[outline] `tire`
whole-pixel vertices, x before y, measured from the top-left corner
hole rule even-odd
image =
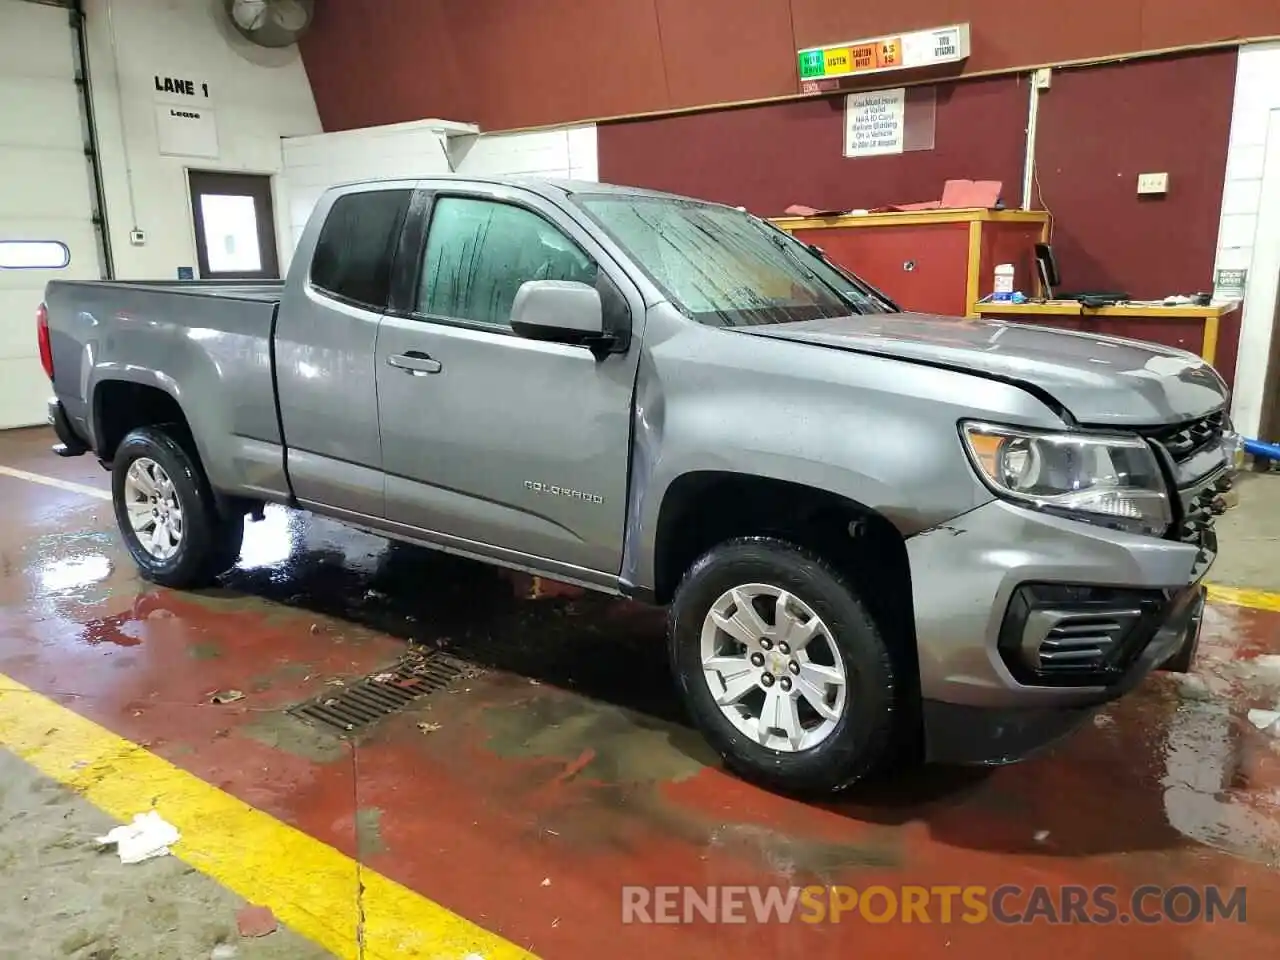
[[[245,526],[242,516],[233,521],[229,521],[221,517],[221,532],[220,541],[211,559],[212,576],[216,577],[232,569],[238,561],[242,552]]]
[[[112,484],[114,512],[122,537],[143,577],[155,583],[178,590],[208,586],[238,559],[243,537],[243,516],[227,517],[220,513],[200,461],[162,427],[142,427],[125,436],[112,460]],[[175,535],[162,536],[163,550],[153,544],[155,526],[144,527],[141,535],[130,518],[130,503],[145,515],[147,505],[159,510],[161,505],[147,501],[143,481],[161,492],[168,518],[180,518],[171,529],[181,531]]]
[[[727,542],[706,553],[685,573],[670,610],[668,626],[669,653],[680,691],[693,721],[730,769],[745,779],[782,792],[805,795],[828,794],[852,785],[888,764],[896,742],[900,695],[891,654],[869,612],[842,575],[815,554],[779,540],[751,537]],[[735,588],[766,589],[753,604],[777,602],[767,590],[786,591],[790,610],[797,600],[825,626],[803,649],[811,664],[777,663],[783,643],[771,644],[764,665],[751,676],[741,675],[740,682],[756,685],[741,700],[737,722],[718,704],[714,684],[721,696],[731,696],[727,672],[709,677],[702,667],[707,643],[712,645],[712,655],[724,645],[736,648],[739,643],[723,630],[703,627],[714,610]],[[783,684],[794,704],[827,731],[803,729],[799,742],[793,740],[795,724],[782,747],[775,746],[781,733],[761,733],[757,722],[753,734],[743,729],[751,700],[783,696]],[[844,701],[824,704],[832,716],[820,717],[797,680],[809,677],[829,644],[837,674],[843,661]],[[731,620],[737,619],[739,606],[733,601]],[[776,672],[766,688],[763,673]],[[821,689],[831,695],[839,687],[824,685]],[[822,736],[811,746],[807,739]],[[801,657],[792,650],[790,661]],[[821,636],[822,650],[814,648]]]

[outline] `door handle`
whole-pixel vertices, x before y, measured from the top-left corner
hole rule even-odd
[[[417,351],[410,351],[405,354],[388,356],[387,363],[391,366],[415,376],[420,376],[437,373],[442,370],[442,364],[428,355]]]

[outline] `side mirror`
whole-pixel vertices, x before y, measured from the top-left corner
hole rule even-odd
[[[534,280],[523,283],[518,290],[512,305],[510,322],[514,332],[526,338],[558,341],[593,346],[611,338],[605,334],[602,303],[598,291],[592,286],[574,281]]]

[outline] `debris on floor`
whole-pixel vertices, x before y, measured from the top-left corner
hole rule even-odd
[[[241,937],[248,938],[260,938],[275,932],[278,928],[278,922],[270,908],[264,906],[246,905],[237,912],[236,917],[238,930]]]
[[[1280,655],[1266,654],[1236,662],[1236,672],[1244,681],[1251,681],[1258,685],[1273,686],[1280,684]]]
[[[1182,698],[1187,700],[1206,701],[1212,699],[1212,693],[1207,682],[1203,677],[1193,674],[1176,674],[1175,683]]]
[[[1257,729],[1273,736],[1280,737],[1280,709],[1274,710],[1250,709],[1248,713],[1248,719]]]
[[[573,779],[584,770],[596,757],[595,749],[585,748],[578,757],[566,766],[556,779],[557,783],[565,783]]]
[[[96,841],[102,848],[114,846],[123,864],[132,864],[169,854],[171,845],[179,842],[180,834],[176,828],[167,822],[155,811],[135,815],[131,824],[117,826]]]
[[[434,733],[441,729],[441,724],[430,722],[419,722],[417,725],[420,731],[426,734]]]
[[[233,960],[237,955],[237,949],[233,944],[221,943],[213,947],[210,956],[210,960]]]
[[[244,699],[245,694],[237,689],[216,692],[211,698],[211,702],[219,705],[232,703]]]

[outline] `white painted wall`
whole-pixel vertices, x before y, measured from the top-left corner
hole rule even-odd
[[[325,189],[339,183],[370,178],[410,178],[450,172],[450,162],[445,150],[442,130],[450,128],[443,121],[425,120],[356,130],[287,138],[282,141],[284,179],[287,184],[288,245],[290,254],[300,237],[312,209]]]
[[[122,279],[176,279],[178,267],[196,265],[195,244],[186,174],[187,168],[275,174],[274,202],[277,239],[283,263],[291,249],[287,189],[282,180],[281,138],[319,132],[321,127],[307,77],[297,48],[269,50],[245,42],[226,21],[221,0],[87,0],[88,43],[116,273]],[[159,152],[153,76],[185,77],[208,84],[218,132],[219,156],[215,159],[160,156]],[[131,246],[128,235],[135,225],[147,234],[145,246]],[[118,57],[120,98],[117,94],[116,61],[110,44],[113,24]],[[132,202],[126,169],[132,169]]]
[[[598,177],[597,132],[594,124],[554,128],[528,132],[485,134],[451,148],[458,173],[474,176],[526,175],[596,182]]]
[[[1238,65],[1216,265],[1218,269],[1248,269],[1232,414],[1237,427],[1245,436],[1256,437],[1264,401],[1262,396],[1277,299],[1277,280],[1280,276],[1280,42],[1241,46]],[[1280,437],[1260,438],[1276,443]]]
[[[437,120],[421,121],[286,139],[283,145],[285,177],[290,194],[288,203],[291,234],[295,244],[319,196],[330,186],[347,181],[371,178],[410,178],[452,173],[474,176],[527,175],[590,181],[598,180],[597,139],[594,124],[517,133],[485,134],[468,125]]]

